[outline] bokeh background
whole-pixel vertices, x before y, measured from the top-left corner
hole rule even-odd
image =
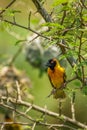
[[[25,46],[24,48],[20,53],[16,59],[14,63],[14,64],[16,67],[18,69],[26,73],[26,75],[30,78],[32,86],[30,89],[30,93],[33,95],[34,99],[33,98],[33,103],[40,106],[44,108],[44,107],[52,111],[57,112],[58,112],[58,101],[54,99],[53,99],[52,95],[50,98],[47,98],[51,90],[51,85],[48,79],[48,77],[46,71],[40,77],[40,69],[37,67],[35,67],[29,63],[26,59],[26,51]],[[16,45],[16,42],[21,39],[21,40],[26,39],[30,39],[30,38],[32,34],[30,31],[14,26],[15,25],[11,26],[9,24],[9,27],[3,23],[0,22],[0,66],[7,63],[9,59],[13,57],[18,50],[21,44]],[[18,10],[18,13],[16,13],[16,22],[25,26],[27,26],[28,22],[28,18],[30,10],[32,12],[31,17],[31,28],[36,29],[38,29],[40,22],[43,21],[43,20],[39,14],[35,12],[37,11],[31,0],[18,0],[9,8],[11,9]],[[77,120],[83,122],[83,123],[87,122],[87,96],[82,93],[83,92],[78,91],[76,94],[75,104],[75,108],[76,118]],[[62,106],[62,113],[66,115],[67,116],[71,117],[71,111],[70,100],[68,96],[67,96],[65,100],[63,101]],[[71,72],[71,68],[67,62],[64,66],[66,70],[67,79],[68,78],[72,77]],[[50,0],[46,0],[44,7],[46,8],[48,12],[50,12],[52,8],[52,2],[54,2]],[[9,0],[0,0],[0,8],[5,8],[8,4],[11,1]],[[80,85],[81,84],[77,81],[75,81],[68,85],[72,88],[74,87],[78,84]],[[41,115],[41,114],[37,112],[31,111],[30,114],[36,117],[40,117]],[[12,19],[11,17],[7,11],[4,17],[9,20],[13,20]],[[4,111],[3,113],[1,109],[0,112],[0,122],[3,120],[4,116]],[[42,65],[44,69],[46,59],[45,62],[43,59],[43,65]],[[50,119],[50,123],[53,120],[53,122],[55,122],[57,121],[53,119]],[[43,127],[40,127],[40,129],[45,130],[47,129]],[[37,127],[36,130],[39,130],[39,127]]]

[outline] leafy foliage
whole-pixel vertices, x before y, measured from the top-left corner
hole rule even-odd
[[[75,1],[66,0],[62,1],[58,1],[60,0],[56,1],[55,1],[53,5],[54,8],[53,17],[55,17],[55,19],[53,19],[53,23],[49,23],[49,22],[45,24],[46,27],[47,25],[49,29],[50,30],[45,33],[46,36],[50,36],[52,37],[52,41],[51,45],[53,43],[58,45],[57,43],[61,41],[62,38],[65,43],[64,44],[66,47],[67,48],[65,53],[62,52],[65,57],[68,58],[74,56],[74,58],[76,62],[73,68],[74,68],[74,72],[77,73],[78,76],[82,81],[83,86],[85,87],[84,84],[86,84],[87,80],[86,82],[85,77],[87,76],[85,70],[87,69],[86,66],[87,59],[85,57],[86,52],[87,52],[85,48],[86,48],[87,40],[86,33],[86,19],[84,18],[87,12],[85,5],[87,4],[87,2],[83,3],[82,1],[79,2],[75,0]]]
[[[35,130],[37,123],[48,128],[46,129],[59,129],[59,127],[64,128],[70,129],[74,129],[76,127],[71,125],[73,122],[73,124],[78,126],[78,128],[87,128],[87,125],[79,123],[75,118],[75,113],[74,109],[75,97],[76,93],[80,90],[81,93],[87,95],[87,39],[87,0],[54,0],[51,6],[52,7],[48,13],[45,7],[46,1],[42,0],[32,0],[38,10],[30,10],[30,6],[29,9],[30,12],[27,16],[27,20],[24,19],[24,14],[22,20],[20,16],[20,22],[18,22],[16,18],[21,15],[22,11],[13,7],[18,6],[16,5],[11,8],[9,7],[14,3],[19,2],[14,0],[4,8],[0,8],[0,28],[1,32],[6,31],[10,34],[17,38],[16,46],[23,42],[23,46],[19,47],[18,51],[13,57],[11,61],[8,65],[2,65],[0,73],[0,96],[1,100],[0,105],[5,108],[16,112],[24,117],[24,116],[33,123],[27,128]],[[67,64],[66,71],[69,71],[67,76],[67,80],[66,82],[67,88],[63,91],[66,92],[67,97],[71,100],[71,110],[72,118],[64,116],[60,116],[61,107],[61,103],[59,102],[60,106],[59,107],[59,115],[49,111],[44,108],[41,108],[38,106],[33,105],[25,101],[28,99],[34,99],[27,89],[30,85],[28,81],[30,81],[28,77],[25,76],[23,72],[22,72],[14,66],[15,61],[22,49],[25,51],[25,59],[34,67],[40,69],[40,77],[41,77],[45,69],[44,67],[47,60],[53,57],[60,59],[62,59],[65,64],[67,60]],[[47,120],[45,121],[46,114],[53,116],[57,119],[59,118],[58,123],[62,118],[62,125],[58,124],[49,124]],[[14,33],[15,31],[14,26],[21,29],[25,29],[27,33],[26,37],[20,38],[19,34]],[[37,118],[30,115],[30,109],[41,112],[43,115]],[[42,96],[42,92],[41,83],[39,88],[36,83],[35,90],[38,96]],[[27,24],[23,23],[23,25],[19,23],[23,20],[28,22]],[[23,65],[20,63],[21,59],[19,57],[19,62],[22,69]],[[54,95],[56,99],[59,91]],[[38,11],[41,15],[41,17],[37,16]],[[71,124],[67,125],[66,126],[66,122],[70,122]],[[18,106],[22,106],[20,110]],[[42,18],[44,19],[44,21],[39,19]],[[40,102],[43,102],[42,98]],[[38,94],[40,90],[40,95]],[[20,98],[21,96],[24,96],[20,99]],[[29,126],[29,123],[26,125]],[[7,98],[9,99],[7,102]],[[25,69],[26,65],[24,68]],[[28,70],[31,71],[33,70]],[[46,86],[47,88],[47,83]],[[20,88],[21,85],[21,90]]]

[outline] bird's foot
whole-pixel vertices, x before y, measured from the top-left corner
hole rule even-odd
[[[55,87],[53,90],[52,88],[52,90],[48,96],[46,97],[49,97],[55,93],[56,91]]]

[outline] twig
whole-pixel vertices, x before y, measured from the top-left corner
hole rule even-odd
[[[50,39],[50,38],[45,36],[41,33],[39,33],[32,29],[21,25],[10,21],[8,20],[2,19],[2,21],[3,21],[16,26],[24,29],[29,30],[34,33],[38,35],[35,37],[35,39],[40,36],[41,37],[42,37],[50,41],[53,41],[55,39]],[[62,43],[58,43],[57,41],[57,45],[58,45],[63,48],[70,49],[69,47]],[[69,63],[70,61],[71,66],[73,66],[73,62],[75,62],[75,60],[71,61],[70,59]],[[30,42],[32,42],[31,40]],[[34,40],[34,39],[33,38],[33,40]]]
[[[11,124],[15,124],[26,125],[31,125],[29,123],[19,122],[0,122],[0,125],[5,125],[9,124],[7,125]]]
[[[28,21],[28,28],[30,28],[30,21],[31,15],[31,11],[29,12]]]
[[[61,99],[58,100],[59,102],[58,106],[59,104],[59,116],[61,116],[62,112],[62,103]]]
[[[65,11],[64,9],[63,14],[60,24],[61,22],[61,26],[62,25],[66,16],[66,9]]]
[[[82,31],[79,39],[80,41],[78,56],[80,65],[82,61],[81,54],[81,50],[83,42],[82,44],[82,38],[84,33]],[[83,64],[81,67],[82,73],[82,87],[84,87],[85,81],[84,68]]]
[[[4,126],[4,125],[3,121],[1,124],[0,122],[1,126],[0,130],[3,130]]]
[[[21,28],[28,30],[36,34],[37,34],[37,35],[49,40],[50,38],[47,37],[32,29],[28,27],[23,26],[19,24],[15,23],[5,19],[1,19],[1,21],[3,21],[12,25],[14,25]]]
[[[81,32],[81,34],[79,38],[80,40],[80,42],[78,54],[79,61],[81,64],[81,56],[80,58],[81,53],[82,41],[83,32]]]
[[[52,22],[51,16],[48,14],[45,8],[43,8],[39,0],[32,0],[32,1],[36,7],[38,11],[44,19],[46,22]]]
[[[70,126],[62,124],[51,124],[49,127],[49,129],[54,127],[65,128],[69,128],[71,130],[76,130],[76,129]],[[57,128],[56,130],[58,130]],[[47,123],[47,125],[48,125],[48,124]]]
[[[46,126],[50,129],[54,127],[64,128],[69,128],[71,130],[77,130],[72,127],[67,125],[61,124],[56,124],[44,123],[45,122],[41,123],[43,124],[37,123],[37,125],[42,125]],[[4,128],[4,125],[15,124],[26,125],[31,126],[33,125],[28,123],[22,122],[0,122],[0,125],[3,125]],[[35,122],[34,125],[36,124]],[[59,129],[57,129],[57,130],[58,130]],[[55,129],[56,129],[56,128],[55,128]]]
[[[27,41],[27,43],[31,43],[32,42],[40,36],[37,35],[29,41]]]
[[[25,114],[29,112],[32,108],[32,104],[25,112]]]
[[[72,119],[75,120],[76,120],[75,117],[75,92],[72,92],[71,103],[71,107]]]
[[[66,57],[67,61],[69,62],[72,67],[73,68],[76,63],[75,58],[74,60],[73,56],[69,56],[71,57]],[[66,52],[67,52],[65,47],[63,47],[66,46],[65,40],[63,38],[60,43],[64,45],[64,46],[62,46],[59,45],[62,51],[62,54],[66,54]],[[58,45],[58,44],[57,43],[57,45]]]
[[[73,82],[72,81],[77,79],[77,76],[73,77],[73,78],[66,81],[66,84]]]
[[[84,1],[82,0],[80,0],[82,5],[86,10],[87,8],[87,6],[86,6]]]
[[[16,101],[21,101],[21,97],[20,84],[17,82],[19,81],[16,81],[17,93],[17,97]]]
[[[36,39],[38,36],[39,38],[39,36],[44,38],[50,41],[53,41],[55,39],[50,39],[50,38],[43,35],[43,33],[39,33],[32,29],[21,25],[10,21],[8,20],[2,19],[2,21],[6,22],[12,25],[14,25],[21,28],[28,30],[29,30],[34,33],[38,35],[34,38]],[[63,48],[70,49],[71,49],[71,48],[67,46],[61,42],[62,43],[57,42],[56,44]],[[72,61],[69,59],[68,59],[70,64],[71,64],[72,67],[75,61],[73,58]],[[29,42],[32,42],[34,39],[33,39]]]
[[[0,15],[4,13],[6,10],[7,9],[17,0],[14,0],[10,2],[5,8],[6,9],[3,9],[0,13]]]
[[[16,59],[22,50],[23,46],[23,43],[19,48],[18,50],[11,59],[8,64],[8,65],[12,65],[13,63]]]
[[[0,103],[1,106],[6,108],[12,111],[14,111],[24,117],[30,120],[31,121],[35,122],[37,120],[35,120],[31,117],[30,116],[25,114],[25,113],[22,112],[17,109],[15,109],[15,108],[10,106],[3,103]],[[19,103],[15,101],[15,105],[17,105]],[[12,103],[12,102],[11,101],[11,103]]]
[[[14,14],[13,18],[13,22],[16,23],[16,19]]]
[[[28,107],[32,106],[32,109],[39,112],[44,113],[45,113],[50,116],[61,120],[67,121],[73,124],[79,126],[77,127],[86,128],[87,130],[87,125],[84,124],[78,121],[72,119],[64,115],[62,115],[62,119],[59,115],[59,114],[46,109],[40,107],[36,105],[23,101],[22,100],[17,102],[16,104],[16,99],[12,98],[10,98],[9,101],[10,102],[15,105],[15,104],[18,105],[24,106],[30,108]],[[36,121],[29,116],[24,114],[26,113],[21,112],[16,109],[17,114],[18,113],[22,115],[20,116],[23,116],[32,121]],[[14,111],[16,110],[14,108],[2,103],[0,103],[0,107],[1,106],[5,107],[11,110],[15,110]],[[3,100],[7,100],[7,97],[2,96],[1,99]]]
[[[36,121],[33,125],[31,130],[34,130],[36,125]]]

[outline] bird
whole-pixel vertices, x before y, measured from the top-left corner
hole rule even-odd
[[[48,97],[52,95],[53,93],[53,97],[57,99],[60,98],[65,98],[66,96],[65,91],[64,93],[64,89],[66,85],[66,76],[65,69],[61,66],[59,62],[56,58],[53,58],[49,60],[48,61],[46,65],[47,67],[47,71],[49,79],[53,88],[53,89]]]
[[[12,123],[14,122],[13,119],[8,115],[10,114],[6,114],[5,117],[5,122],[7,123],[9,123],[4,126],[5,130],[23,130],[20,124],[16,123]]]

